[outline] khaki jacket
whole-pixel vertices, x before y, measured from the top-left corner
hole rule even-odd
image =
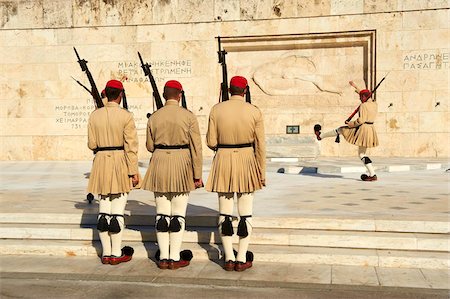
[[[150,191],[159,192],[187,192],[195,189],[194,180],[202,178],[202,147],[199,127],[197,119],[195,115],[187,109],[180,107],[178,101],[174,100],[167,100],[165,106],[156,111],[148,120],[147,131],[146,146],[148,151],[153,153],[146,175],[143,182],[142,188]],[[188,149],[158,149],[154,147],[157,145],[164,145],[168,146],[181,145],[189,145]]]
[[[262,181],[265,181],[266,157],[264,127],[263,117],[261,111],[255,106],[245,102],[244,97],[238,96],[231,96],[229,101],[223,102],[216,105],[211,109],[206,140],[208,147],[217,151],[208,180],[206,188],[208,191],[219,192],[252,192],[262,187]],[[241,144],[252,143],[254,148],[236,148],[232,149],[222,148],[217,149],[218,144],[232,145]]]
[[[359,114],[357,119],[348,123],[346,127],[342,127],[341,130],[342,134],[346,140],[350,143],[358,146],[365,147],[369,148],[378,146],[379,142],[377,134],[374,123],[378,112],[378,107],[377,103],[372,100],[368,100],[360,105]]]
[[[132,187],[130,176],[138,173],[138,140],[136,128],[132,113],[122,108],[116,102],[108,102],[105,106],[92,112],[89,119],[88,126],[88,145],[89,149],[94,150],[100,147],[124,146],[124,150],[99,151],[95,155],[92,169],[89,180],[88,191],[92,193],[105,195],[129,192]]]

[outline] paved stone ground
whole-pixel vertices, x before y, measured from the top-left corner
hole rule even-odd
[[[379,182],[363,182],[359,180],[360,173],[330,174],[304,173],[295,175],[267,172],[267,188],[257,192],[254,207],[254,216],[267,217],[306,217],[311,216],[389,219],[428,220],[447,221],[450,214],[449,199],[449,185],[450,173],[442,169],[399,172],[378,172]],[[3,213],[81,213],[97,213],[97,204],[88,205],[85,200],[87,181],[91,164],[90,162],[0,162],[1,171],[0,176],[0,202]],[[191,193],[187,215],[217,215],[217,195],[201,189]],[[155,209],[153,193],[137,189],[130,194],[127,209],[136,214],[153,214]],[[141,173],[145,173],[146,168],[140,167]],[[207,178],[208,170],[205,170],[203,177]]]
[[[447,298],[448,284],[442,270],[429,270],[339,266],[282,264],[272,263],[258,264],[244,272],[227,272],[222,270],[216,261],[193,261],[189,267],[176,270],[161,270],[149,259],[134,259],[130,262],[114,266],[101,264],[88,257],[34,257],[0,256],[2,285],[0,294],[2,298],[81,298],[81,293],[87,293],[94,298],[141,298],[145,297],[178,298],[251,298],[273,298],[282,296],[286,298]],[[98,286],[109,286],[103,290]],[[440,276],[439,280],[435,279],[436,274]],[[167,291],[169,285],[171,290]]]

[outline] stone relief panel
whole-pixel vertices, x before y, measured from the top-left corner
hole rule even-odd
[[[363,31],[359,32],[345,32],[325,34],[313,34],[248,37],[226,37],[222,39],[223,47],[228,53],[229,77],[236,75],[242,75],[248,77],[252,96],[252,101],[263,110],[270,109],[270,113],[274,113],[274,108],[286,111],[301,118],[296,121],[309,120],[309,114],[326,113],[346,111],[342,116],[343,120],[358,103],[358,99],[353,89],[349,86],[348,81],[353,80],[362,88],[367,84],[368,88],[373,88],[375,80],[375,31]],[[284,126],[279,127],[280,133],[284,132]]]

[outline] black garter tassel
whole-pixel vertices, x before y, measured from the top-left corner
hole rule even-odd
[[[120,225],[117,219],[117,216],[121,217],[120,216],[122,215],[113,215],[113,216],[110,221],[109,230],[110,233],[118,233],[122,230],[121,229]]]
[[[234,232],[232,224],[232,219],[230,215],[220,215],[225,216],[225,218],[221,225],[221,231],[222,235],[228,236],[232,236],[234,233]]]
[[[97,230],[101,232],[105,232],[109,230],[109,225],[106,218],[106,214],[103,214],[103,212],[98,220],[97,226]]]
[[[156,216],[160,216],[160,217],[157,222],[156,226],[156,230],[160,232],[167,232],[169,231],[169,227],[166,220],[167,215],[163,215],[159,214]]]

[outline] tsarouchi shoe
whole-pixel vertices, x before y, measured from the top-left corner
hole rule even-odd
[[[123,255],[119,257],[113,256],[110,257],[110,264],[112,265],[116,265],[121,263],[130,261],[132,258],[132,256],[124,255]]]
[[[226,262],[225,261],[223,268],[227,271],[234,271],[235,266],[235,262],[231,260],[230,260]]]
[[[236,262],[235,265],[235,271],[241,272],[246,270],[247,269],[252,267],[252,262],[250,261],[246,261],[248,262],[243,263],[245,262]]]
[[[176,261],[170,260],[168,266],[168,268],[174,270],[179,268],[188,266],[190,263],[190,261],[184,260]]]
[[[168,269],[169,265],[169,261],[166,259],[162,259],[164,260],[160,260],[157,262],[158,268],[163,269]]]
[[[111,257],[109,256],[102,256],[101,259],[102,264],[110,264],[110,261]]]
[[[377,181],[377,176],[375,175],[371,176],[365,175],[367,174],[362,174],[361,176],[361,180],[364,181]]]

